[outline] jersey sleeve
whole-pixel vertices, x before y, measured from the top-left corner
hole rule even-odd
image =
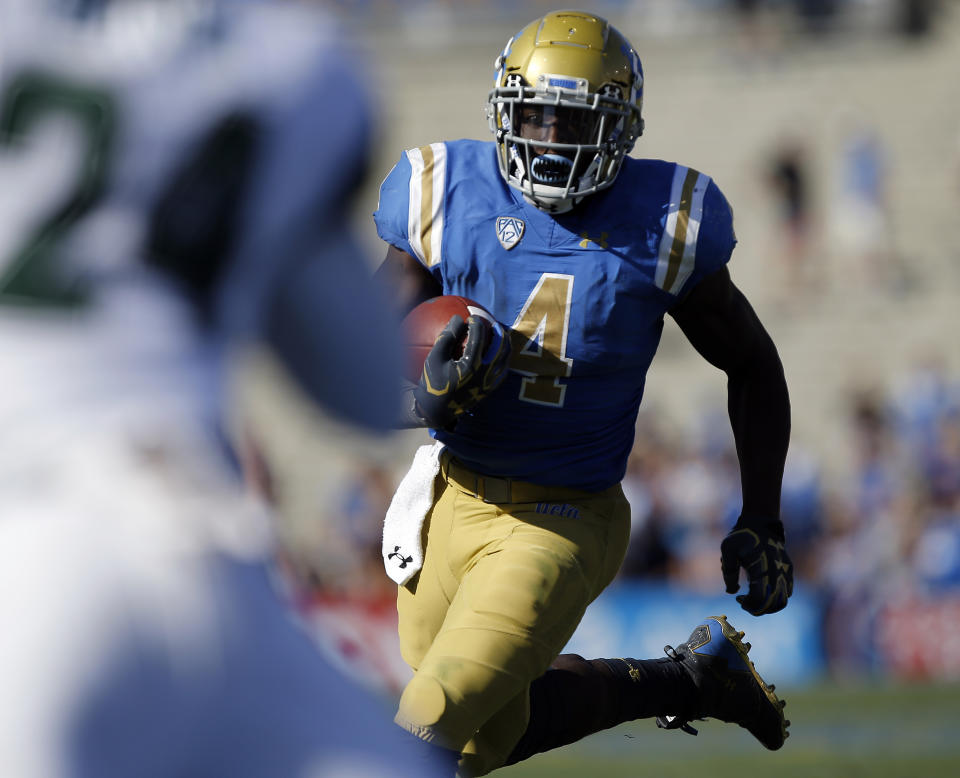
[[[673,175],[670,197],[660,244],[655,281],[660,288],[678,298],[682,298],[702,279],[723,267],[730,259],[736,240],[733,229],[732,211],[725,197],[710,177],[691,168],[677,165]]]
[[[710,275],[721,268],[729,262],[737,241],[734,230],[732,208],[720,189],[712,179],[708,179],[704,200],[697,244],[695,268],[690,278],[681,291],[681,295],[685,294],[701,279]]]
[[[384,241],[416,257],[416,255],[408,240],[408,214],[409,210],[411,166],[406,151],[381,184],[377,211],[373,213],[378,236]]]
[[[378,208],[374,215],[379,238],[415,257],[436,276],[440,272],[443,246],[447,160],[447,144],[434,143],[429,145],[407,150],[382,183]]]

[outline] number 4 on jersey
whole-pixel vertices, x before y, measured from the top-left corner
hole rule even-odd
[[[512,353],[509,368],[523,375],[519,397],[523,401],[562,408],[567,386],[558,379],[571,375],[573,360],[566,357],[566,351],[574,277],[572,275],[545,273],[540,278],[512,327]]]

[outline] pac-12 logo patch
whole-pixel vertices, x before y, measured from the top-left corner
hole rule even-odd
[[[496,223],[496,230],[498,238],[502,246],[507,250],[511,249],[519,242],[523,235],[525,227],[524,221],[515,217],[502,216],[497,218]]]

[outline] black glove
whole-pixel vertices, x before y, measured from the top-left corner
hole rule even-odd
[[[509,339],[499,323],[493,325],[493,336],[487,349],[481,354],[486,327],[480,317],[470,316],[465,323],[460,316],[454,315],[441,333],[425,360],[423,371],[419,384],[414,391],[417,412],[429,426],[438,429],[451,429],[459,416],[471,409],[499,385],[505,376],[510,349]],[[461,356],[456,359],[456,352],[465,332],[466,338]]]
[[[721,543],[721,567],[727,594],[739,591],[739,570],[743,566],[748,578],[748,593],[736,598],[744,610],[755,616],[776,612],[784,608],[793,590],[793,565],[785,549],[783,524],[780,520],[747,519],[741,516],[734,527]]]

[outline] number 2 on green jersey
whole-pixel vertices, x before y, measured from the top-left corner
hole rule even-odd
[[[43,132],[44,122],[58,118],[65,119],[77,145],[79,159],[73,168],[54,172],[45,201],[36,197],[29,203],[26,221],[29,225],[24,238],[12,246],[10,253],[0,256],[0,302],[36,305],[74,305],[83,301],[83,292],[58,255],[58,247],[71,228],[99,199],[106,185],[109,155],[116,126],[113,100],[103,91],[68,84],[59,78],[27,71],[11,81],[0,101],[0,154],[17,156],[29,152],[24,144]]]

